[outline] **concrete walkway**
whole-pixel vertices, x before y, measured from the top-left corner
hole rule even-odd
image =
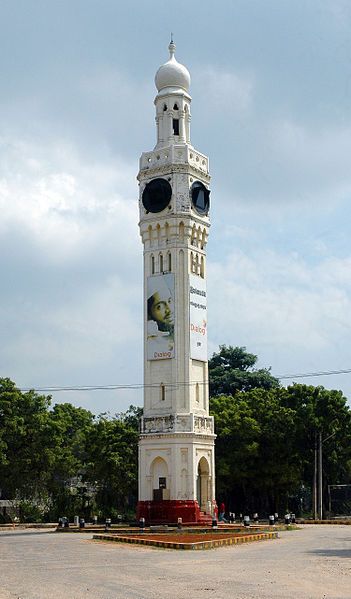
[[[253,543],[245,545],[193,552],[183,552],[92,541],[90,534],[57,534],[49,531],[21,530],[0,532],[0,599],[219,599],[351,599],[351,526],[319,526],[309,525],[298,531],[282,532],[278,540]]]

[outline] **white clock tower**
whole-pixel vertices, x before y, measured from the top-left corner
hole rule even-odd
[[[148,523],[176,522],[179,516],[185,522],[209,522],[216,511],[214,459],[214,419],[209,414],[207,344],[206,247],[209,229],[209,169],[208,158],[193,148],[190,139],[190,76],[188,70],[175,59],[175,45],[172,39],[169,47],[170,59],[157,70],[155,81],[158,92],[154,101],[156,109],[157,143],[153,150],[142,154],[140,159],[139,182],[140,232],[144,248],[144,411],[141,425],[139,448],[139,497],[137,518],[144,517]]]

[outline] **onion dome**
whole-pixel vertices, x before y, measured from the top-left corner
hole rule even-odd
[[[177,61],[174,55],[176,47],[172,39],[169,45],[170,59],[161,66],[159,68],[155,76],[155,82],[158,92],[166,88],[182,88],[184,91],[189,92],[190,82],[190,75],[188,69]]]

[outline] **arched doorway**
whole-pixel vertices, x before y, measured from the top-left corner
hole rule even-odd
[[[168,494],[166,490],[169,488],[169,480],[168,467],[166,462],[162,457],[158,457],[153,460],[151,465],[150,470],[152,486],[152,499],[157,500],[165,499]]]
[[[209,504],[212,500],[210,489],[210,485],[209,466],[208,462],[205,457],[202,457],[199,462],[198,466],[197,487],[197,500],[200,507],[201,511],[207,512],[208,510]]]

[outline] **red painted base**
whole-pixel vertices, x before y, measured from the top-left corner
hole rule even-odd
[[[137,507],[137,521],[144,517],[146,525],[153,524],[176,524],[181,516],[183,524],[196,524],[211,525],[212,521],[212,515],[201,512],[198,502],[193,500],[164,500],[160,501],[139,501]],[[217,506],[214,502],[214,511],[217,518]]]

